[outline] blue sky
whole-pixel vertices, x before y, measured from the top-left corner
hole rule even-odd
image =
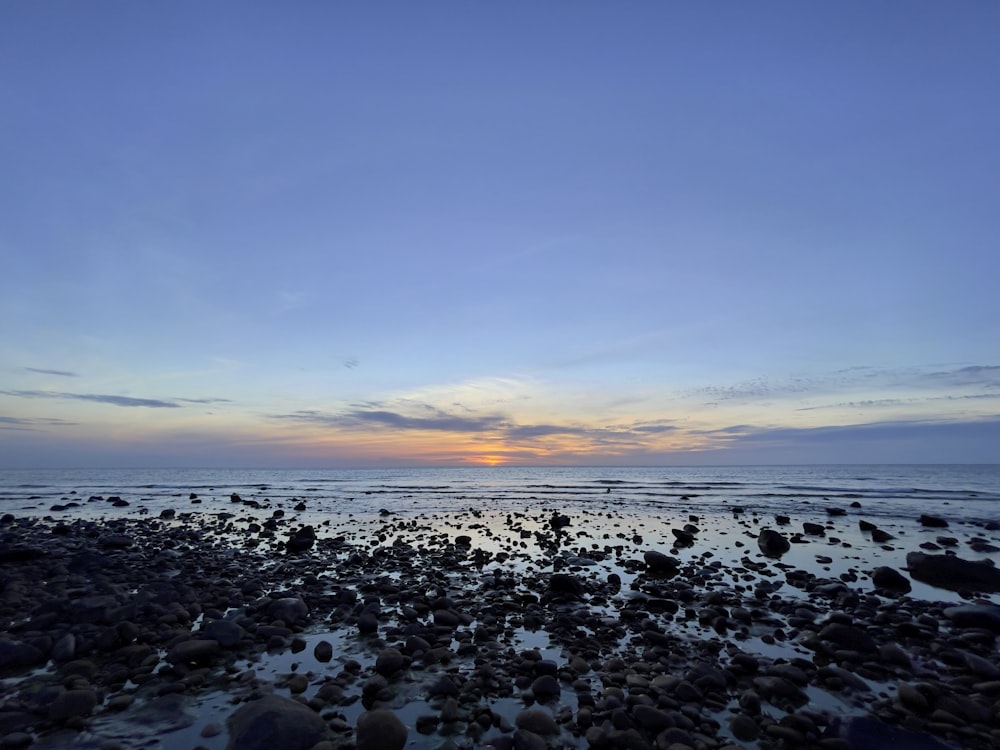
[[[546,3],[96,2],[5,3],[0,9],[0,192],[0,466],[340,466],[454,464],[664,464],[826,462],[1000,462],[1000,181],[997,4],[972,2]]]

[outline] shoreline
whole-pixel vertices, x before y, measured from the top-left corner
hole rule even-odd
[[[300,746],[376,748],[402,738],[407,747],[641,747],[861,748],[879,732],[917,732],[957,747],[995,747],[1000,674],[995,647],[1000,615],[989,592],[958,594],[906,578],[912,592],[877,590],[870,576],[880,564],[876,550],[898,556],[915,551],[988,559],[996,553],[972,554],[973,540],[1000,547],[997,529],[967,523],[936,530],[913,521],[888,528],[893,540],[878,546],[857,526],[864,509],[817,519],[811,511],[783,525],[753,512],[656,518],[609,501],[598,507],[549,509],[542,501],[520,513],[492,512],[487,504],[443,514],[310,515],[308,502],[245,503],[239,502],[135,518],[135,506],[84,519],[86,507],[4,519],[0,526],[0,570],[3,574],[0,733],[4,747],[150,747],[250,748],[253,733],[304,706],[320,721]],[[768,558],[756,540],[765,526],[792,541],[788,552]],[[905,749],[906,734],[890,740]]]

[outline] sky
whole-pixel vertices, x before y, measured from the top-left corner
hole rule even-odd
[[[325,2],[44,0],[0,5],[0,467],[296,467],[1000,462],[1000,59],[998,3],[913,0],[804,2]]]

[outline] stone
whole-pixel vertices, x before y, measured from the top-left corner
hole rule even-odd
[[[730,730],[735,738],[745,742],[755,741],[759,736],[760,732],[759,727],[754,719],[744,714],[738,714],[731,719],[729,724]]]
[[[655,550],[649,550],[644,553],[643,558],[649,572],[654,575],[666,577],[672,577],[678,573],[680,566],[680,562],[678,559]]]
[[[376,658],[375,669],[376,672],[386,677],[391,676],[407,666],[408,659],[396,648],[391,647],[381,650]]]
[[[211,620],[204,626],[203,635],[207,638],[215,641],[224,648],[232,648],[238,646],[247,633],[241,626],[234,622],[226,620]]]
[[[534,695],[543,702],[555,698],[560,695],[561,689],[558,680],[554,677],[550,675],[543,675],[536,678],[531,685],[531,690]]]
[[[825,527],[820,524],[809,522],[804,522],[803,527],[804,533],[808,535],[819,536],[825,536]]]
[[[549,579],[549,593],[556,596],[565,595],[580,598],[584,591],[584,587],[582,583],[576,576],[566,573],[553,573]]]
[[[907,568],[912,578],[936,587],[957,591],[995,592],[1000,591],[1000,571],[987,561],[969,561],[953,555],[935,555],[918,552],[911,552],[906,556]]]
[[[515,723],[518,728],[539,735],[555,735],[559,734],[559,727],[552,715],[546,711],[539,709],[529,709],[519,713],[515,719]]]
[[[328,739],[328,729],[325,721],[309,707],[297,701],[273,695],[268,695],[243,705],[227,718],[226,722],[229,732],[228,750],[274,750],[278,748],[285,750],[308,750],[320,742]]]
[[[844,721],[840,728],[840,736],[846,742],[848,750],[870,750],[874,748],[891,748],[895,750],[952,750],[952,746],[938,740],[928,733],[916,732],[889,726],[875,718],[867,716],[854,716]]]
[[[977,628],[987,630],[1000,634],[1000,606],[989,604],[979,605],[960,605],[945,608],[943,613],[951,622],[955,628]]]
[[[328,662],[332,659],[333,653],[333,649],[332,644],[325,640],[318,642],[314,648],[314,657],[321,662]]]
[[[291,625],[307,619],[309,612],[308,607],[300,597],[285,597],[272,600],[267,607],[267,614],[273,620],[280,620],[287,625]]]
[[[889,592],[898,593],[906,593],[910,591],[912,587],[910,581],[898,571],[889,566],[880,566],[873,571],[871,577],[876,589],[884,590]]]
[[[769,557],[777,558],[780,557],[790,549],[790,543],[787,538],[778,532],[771,529],[762,529],[758,536],[758,545],[762,553]]]
[[[922,514],[919,518],[920,525],[930,528],[948,528],[948,522],[944,519],[937,516],[926,514]]]
[[[316,538],[316,534],[314,529],[310,524],[297,530],[291,535],[286,543],[285,547],[287,554],[294,554],[305,551],[314,546]]]
[[[165,658],[169,663],[177,665],[186,664],[208,664],[216,654],[220,652],[221,646],[217,640],[193,638],[174,645],[167,653]]]
[[[392,711],[381,709],[362,714],[358,719],[356,730],[356,740],[357,750],[401,750],[405,746],[408,733],[406,726]]]
[[[48,712],[50,720],[63,721],[76,717],[89,715],[98,704],[97,694],[91,689],[72,689],[60,693],[49,706]]]

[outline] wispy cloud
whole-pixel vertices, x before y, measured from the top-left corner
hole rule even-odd
[[[1,390],[0,394],[21,398],[40,399],[66,399],[102,403],[123,407],[170,408],[180,408],[179,404],[173,401],[157,399],[139,398],[105,394],[87,394],[32,390]]]
[[[52,427],[73,426],[79,423],[56,418],[26,418],[20,417],[0,416],[0,429],[15,430],[36,430],[43,427]]]
[[[25,367],[24,370],[35,373],[65,377],[79,377],[78,373],[68,371],[52,369]]]
[[[286,414],[271,415],[275,419],[298,421],[347,429],[372,426],[406,430],[436,431],[466,433],[493,430],[506,425],[506,420],[497,416],[486,416],[472,417],[455,415],[434,408],[432,416],[414,416],[384,409],[371,409],[358,408],[334,414],[311,410],[302,410]]]

